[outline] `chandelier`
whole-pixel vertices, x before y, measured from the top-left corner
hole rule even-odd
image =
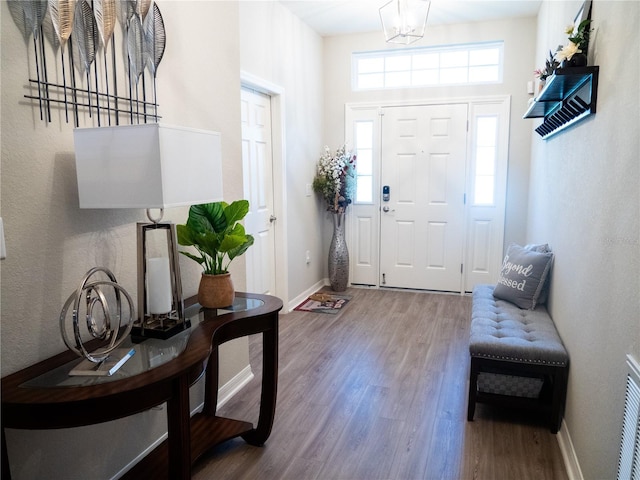
[[[426,26],[427,18],[431,2],[424,0],[391,0],[379,9],[379,11],[386,42],[408,45],[424,37]]]

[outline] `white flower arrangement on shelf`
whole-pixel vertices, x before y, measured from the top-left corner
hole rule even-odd
[[[346,146],[342,145],[333,155],[328,146],[325,146],[323,155],[319,159],[316,170],[316,174],[313,181],[313,189],[316,193],[320,194],[327,204],[327,210],[333,213],[344,213],[348,205],[352,203],[355,192],[355,179],[356,155],[351,152],[346,150]]]
[[[565,60],[569,61],[577,54],[585,54],[586,56],[591,30],[590,25],[591,21],[590,19],[586,19],[579,23],[577,29],[574,25],[570,25],[565,29],[569,42],[564,46],[559,46],[558,50],[556,53],[555,57],[558,62],[561,62]]]

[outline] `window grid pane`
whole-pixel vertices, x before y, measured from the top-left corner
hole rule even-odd
[[[358,87],[362,89],[380,88],[384,88],[384,73],[377,73],[375,74],[362,74],[358,76]]]
[[[468,83],[468,70],[465,66],[464,68],[448,68],[440,70],[440,83],[445,84],[453,84]]]
[[[493,205],[495,197],[495,174],[497,150],[497,116],[481,116],[476,118],[475,123],[475,128],[474,183],[474,204],[479,205]]]
[[[503,42],[485,44],[471,44],[458,46],[410,48],[399,50],[375,52],[354,53],[353,58],[355,89],[373,89],[396,88],[411,86],[418,87],[423,86],[497,83],[502,82]]]
[[[360,74],[367,73],[376,73],[384,71],[384,58],[363,58],[358,60],[358,71]]]
[[[369,120],[367,121],[359,121],[355,122],[355,143],[357,159],[356,160],[356,190],[355,203],[373,203],[373,121]]]
[[[390,72],[385,75],[385,86],[389,88],[407,86],[411,85],[411,72],[408,71],[404,72]]]

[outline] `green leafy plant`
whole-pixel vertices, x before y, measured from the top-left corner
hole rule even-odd
[[[554,57],[553,53],[549,50],[549,58],[545,62],[545,69],[535,69],[534,73],[536,77],[543,81],[550,76],[554,74],[556,69],[561,65]]]
[[[179,252],[198,263],[202,266],[205,274],[217,275],[227,273],[230,264],[233,259],[243,254],[254,242],[253,236],[246,234],[244,226],[240,222],[247,214],[249,210],[249,202],[245,200],[239,200],[229,204],[222,202],[216,202],[191,206],[186,224],[177,226],[177,233],[178,243],[182,246],[194,246],[198,254],[183,251]]]

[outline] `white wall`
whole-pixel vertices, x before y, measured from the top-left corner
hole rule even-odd
[[[285,106],[284,110],[286,165],[286,212],[276,212],[276,216],[287,218],[288,273],[289,299],[295,298],[322,279],[327,257],[323,253],[321,236],[322,220],[317,195],[306,196],[306,184],[312,183],[316,162],[321,154],[325,139],[322,122],[324,109],[322,51],[323,47],[322,38],[278,2],[242,1],[240,5],[240,63],[243,71],[284,89]],[[306,265],[306,251],[310,251],[311,263]]]
[[[1,215],[4,219],[8,256],[2,263],[1,279],[2,333],[1,366],[3,376],[66,349],[58,329],[58,316],[66,299],[89,268],[100,265],[110,268],[124,287],[136,298],[136,252],[135,221],[145,221],[144,211],[80,210],[78,204],[72,134],[73,124],[64,122],[64,114],[56,113],[51,123],[40,122],[38,104],[23,98],[28,78],[35,78],[32,45],[26,46],[8,11],[6,0],[0,3],[2,112],[1,125]],[[158,99],[163,123],[221,131],[225,199],[232,200],[242,197],[242,173],[240,131],[238,4],[233,2],[172,1],[158,0],[167,31],[167,48],[158,72]],[[109,478],[166,430],[164,411],[149,411],[131,418],[92,427],[46,432],[8,431],[8,451],[14,478]],[[221,383],[226,382],[248,364],[247,341],[227,345],[221,356]],[[201,267],[182,257],[181,266],[185,296],[196,294]],[[232,267],[235,287],[242,291],[245,284],[244,259],[237,259]],[[165,219],[181,224],[186,220],[187,208],[165,211]],[[202,398],[201,389],[193,388],[192,399],[196,405]]]
[[[535,42],[522,40],[535,38],[535,17],[490,22],[444,25],[427,25],[426,37],[410,46],[430,46],[504,40],[504,83],[493,85],[408,88],[394,90],[366,91],[352,92],[351,87],[351,52],[378,50],[393,48],[385,42],[381,31],[364,34],[345,35],[325,38],[324,59],[324,75],[326,104],[325,123],[326,141],[335,148],[344,142],[344,103],[405,101],[444,98],[457,98],[475,96],[511,95],[511,109],[509,163],[505,233],[505,245],[511,242],[523,242],[526,229],[526,220],[523,214],[526,210],[530,144],[531,140],[529,133],[530,123],[520,120],[530,97],[526,92],[527,82],[533,80],[531,61],[535,52]]]
[[[592,18],[595,29],[589,55],[600,68],[597,113],[566,131],[546,141],[533,133],[527,241],[548,242],[555,252],[549,308],[570,355],[569,387],[565,420],[585,479],[615,478],[622,416],[626,373],[625,355],[629,353],[640,359],[640,159],[639,73],[640,45],[637,40],[637,25],[640,15],[640,3],[594,0]],[[563,28],[572,22],[581,2],[544,2],[538,17],[537,63],[541,67],[549,50],[566,41]]]

